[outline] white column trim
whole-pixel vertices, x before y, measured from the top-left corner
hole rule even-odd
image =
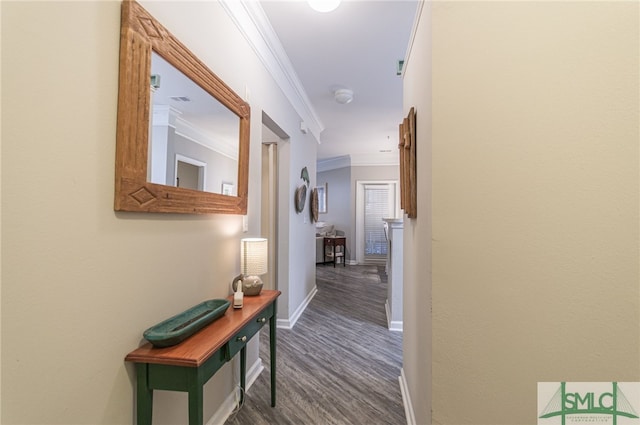
[[[415,415],[405,374],[404,369],[405,368],[401,368],[401,374],[399,378],[400,388],[407,421],[407,425],[417,425],[416,422]]]
[[[387,299],[385,303],[385,308],[388,326],[389,331],[394,331],[403,332],[403,321],[393,321],[391,315],[391,310],[389,306],[389,300]]]

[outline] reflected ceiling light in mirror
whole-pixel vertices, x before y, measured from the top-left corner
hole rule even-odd
[[[334,98],[337,103],[342,104],[346,104],[350,103],[353,99],[353,91],[348,89],[339,89],[334,92]]]
[[[319,12],[330,12],[336,9],[340,4],[341,0],[307,0],[310,7],[315,10]]]

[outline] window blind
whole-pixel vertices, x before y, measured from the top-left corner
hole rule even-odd
[[[382,219],[390,216],[390,207],[389,203],[390,195],[388,185],[364,185],[364,192],[365,208],[364,221],[365,243],[365,257],[375,257],[386,256],[387,252],[387,242],[384,230],[384,223]]]

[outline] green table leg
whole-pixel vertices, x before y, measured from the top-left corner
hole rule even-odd
[[[241,406],[244,402],[244,394],[246,390],[246,344],[241,348],[240,355],[240,383],[241,387],[240,404]]]
[[[276,333],[277,303],[278,302],[274,301],[274,311],[273,315],[270,319],[270,358],[271,380],[271,406],[275,408],[276,402]]]
[[[194,377],[189,383],[188,397],[189,425],[203,425],[204,421],[203,414],[203,384],[201,383]]]
[[[137,425],[152,425],[153,398],[153,390],[148,387],[148,363],[136,363],[137,381]]]

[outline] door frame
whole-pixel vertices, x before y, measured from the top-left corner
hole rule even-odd
[[[394,191],[393,195],[395,200],[392,213],[390,218],[398,218],[400,207],[399,180],[356,180],[356,223],[355,236],[356,258],[356,264],[365,264],[364,245],[364,189],[366,185],[372,185],[376,184],[381,185],[385,184],[391,186]]]

